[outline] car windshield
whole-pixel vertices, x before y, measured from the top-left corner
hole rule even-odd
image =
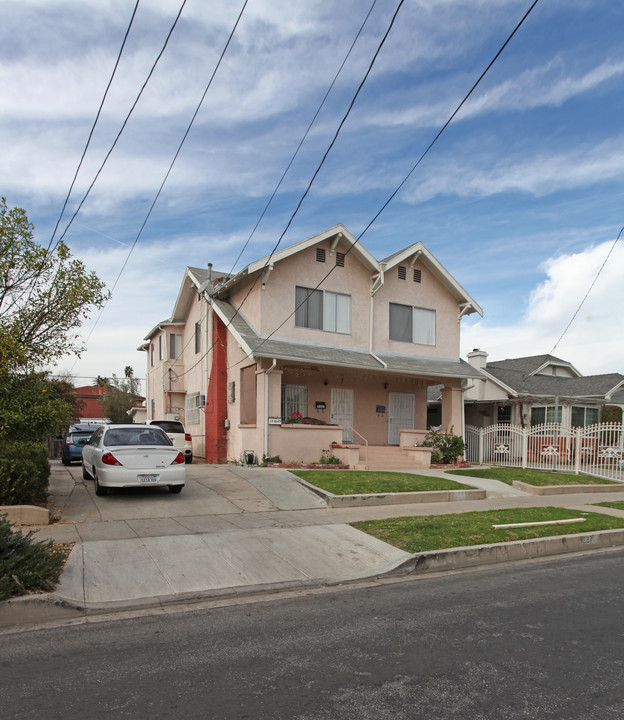
[[[103,445],[108,447],[113,446],[162,445],[172,445],[171,441],[163,432],[156,428],[143,428],[114,428],[105,433],[103,441]]]
[[[154,421],[150,424],[156,425],[161,428],[168,433],[184,433],[184,427],[181,422],[175,421],[167,421]]]

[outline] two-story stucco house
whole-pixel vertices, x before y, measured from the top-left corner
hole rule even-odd
[[[171,318],[152,329],[141,348],[148,353],[147,400],[148,419],[178,415],[194,438],[194,455],[213,463],[279,456],[285,461],[316,462],[332,443],[360,445],[360,460],[375,447],[392,448],[397,455],[423,438],[427,429],[427,387],[442,384],[441,425],[461,435],[463,428],[463,388],[481,372],[459,358],[460,318],[482,309],[420,242],[378,262],[341,224],[252,263],[233,276],[209,270],[188,267]],[[349,463],[357,465],[352,450]]]

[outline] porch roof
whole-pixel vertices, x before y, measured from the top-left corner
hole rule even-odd
[[[229,324],[229,330],[237,339],[244,351],[256,358],[272,358],[294,362],[300,362],[367,370],[376,370],[382,373],[396,373],[413,375],[421,377],[459,379],[477,378],[482,377],[480,371],[461,359],[455,360],[419,357],[405,355],[376,353],[377,357],[386,364],[386,368],[372,355],[366,350],[277,339],[273,338],[263,338],[254,331],[240,314],[235,314],[234,308],[227,302],[213,298],[213,307],[223,321]]]

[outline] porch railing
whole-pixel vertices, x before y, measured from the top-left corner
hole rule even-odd
[[[576,474],[585,474],[624,483],[624,436],[622,423],[603,423],[581,428],[571,428],[556,422],[525,428],[507,424],[500,424],[482,428],[467,425],[465,430],[466,450],[466,459],[473,463],[572,472]]]
[[[340,418],[339,423],[348,427],[359,437],[363,440],[365,447],[365,464],[368,469],[368,440],[351,425],[342,418]]]

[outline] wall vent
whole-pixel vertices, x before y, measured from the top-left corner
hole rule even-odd
[[[318,248],[317,246],[316,251],[316,261],[324,263],[326,260],[326,250],[323,248]]]
[[[336,252],[336,266],[343,267],[345,266],[345,253],[340,252]]]
[[[405,280],[407,275],[406,272],[406,266],[403,266],[399,265],[398,268],[398,278],[402,280]]]
[[[422,279],[422,271],[419,269],[414,269],[413,272],[413,278],[414,282],[421,283]]]

